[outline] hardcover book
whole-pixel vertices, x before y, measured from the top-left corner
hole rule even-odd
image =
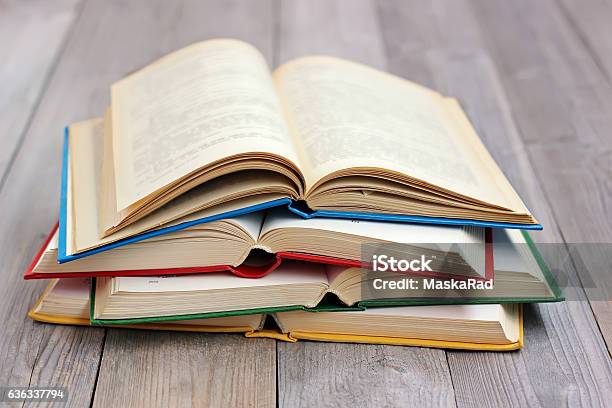
[[[82,276],[150,276],[229,271],[241,277],[261,277],[275,269],[285,260],[291,259],[347,266],[367,266],[370,259],[363,259],[368,249],[388,250],[406,259],[424,256],[431,260],[427,270],[412,272],[416,275],[443,277],[493,279],[492,233],[490,229],[465,226],[440,226],[360,220],[330,219],[304,219],[293,216],[285,209],[279,208],[201,224],[78,259],[71,262],[58,264],[58,233],[53,231],[25,275],[25,279],[40,278],[61,278]]]
[[[255,338],[262,337],[294,342],[300,339],[320,341],[381,344],[476,350],[505,351],[521,348],[523,343],[522,305],[491,305],[422,306],[383,308],[354,312],[333,312],[327,311],[311,312],[303,311],[281,312],[269,314],[264,313],[201,319],[132,324],[124,327],[139,329],[208,332],[244,333],[246,337]],[[59,324],[90,325],[89,314],[89,279],[54,279],[49,285],[37,303],[29,313],[29,317],[37,321]],[[272,319],[275,324],[265,325],[266,318]]]
[[[171,54],[112,85],[111,106],[103,118],[77,123],[67,129],[62,185],[59,244],[61,262],[72,260],[71,256],[114,243],[118,245],[201,223],[281,205],[305,217],[326,217],[541,229],[485,148],[457,101],[421,86],[359,64],[330,57],[312,56],[290,61],[271,73],[260,53],[250,45],[236,40],[215,40],[198,43]]]

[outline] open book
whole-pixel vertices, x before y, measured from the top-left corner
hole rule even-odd
[[[308,261],[349,266],[367,265],[370,259],[363,259],[366,247],[392,247],[396,256],[406,259],[414,259],[423,256],[431,260],[430,271],[414,272],[415,275],[493,279],[493,259],[485,254],[492,251],[490,229],[466,226],[432,226],[420,224],[388,223],[377,221],[318,218],[306,219],[293,216],[287,209],[279,208],[196,225],[58,265],[58,233],[53,232],[25,274],[25,278],[59,278],[83,276],[147,276],[228,271],[244,277],[261,277],[279,266],[284,259],[299,259]]]
[[[292,211],[307,216],[339,217],[528,228],[541,228],[486,150],[457,101],[426,88],[359,64],[323,56],[304,57],[287,63],[271,73],[260,53],[247,43],[224,39],[198,43],[173,53],[112,85],[112,103],[104,118],[78,123],[69,127],[64,174],[63,210],[67,231],[78,236],[86,233],[83,218],[91,220],[100,246],[155,229],[238,214],[265,207],[291,204]],[[68,254],[84,250],[78,247]]]
[[[359,311],[373,306],[460,303],[516,303],[555,301],[563,299],[556,283],[524,241],[519,245],[522,235],[518,230],[507,230],[510,236],[504,236],[506,245],[494,246],[494,256],[502,261],[495,266],[495,280],[490,287],[483,282],[459,289],[436,287],[435,282],[449,282],[432,278],[415,278],[404,274],[371,272],[366,269],[290,261],[260,279],[245,279],[229,274],[218,273],[159,277],[108,277],[94,278],[92,288],[92,322],[104,324],[119,324],[222,316],[311,309],[321,310],[354,308]],[[413,287],[381,288],[381,283],[409,279],[418,283]],[[426,287],[424,281],[435,286]]]
[[[491,304],[485,305],[425,306],[380,308],[356,312],[319,312],[295,311],[268,314],[264,313],[201,319],[132,324],[127,327],[141,329],[210,332],[240,332],[249,337],[266,337],[289,341],[300,339],[324,341],[404,345],[481,350],[513,350],[521,347],[523,338],[521,306],[517,305],[505,305]],[[89,325],[89,279],[54,279],[28,315],[33,319],[43,322],[63,324]],[[268,315],[273,318],[277,328],[263,328]]]

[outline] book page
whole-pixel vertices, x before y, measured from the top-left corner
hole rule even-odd
[[[296,164],[297,157],[283,119],[279,102],[273,87],[268,67],[262,55],[252,46],[236,40],[213,40],[195,44],[174,53],[112,85],[112,122],[113,152],[116,181],[117,209],[122,210],[179,179],[205,166],[238,154],[261,152],[278,155]]]
[[[69,150],[69,165],[67,208],[67,253],[72,254],[100,246],[153,229],[166,222],[166,226],[198,219],[279,198],[273,194],[254,195],[216,205],[196,212],[191,211],[199,208],[202,202],[220,202],[224,196],[232,196],[237,191],[248,191],[264,184],[269,188],[287,180],[275,173],[266,172],[262,174],[255,172],[245,175],[232,174],[212,180],[205,186],[200,186],[184,194],[157,211],[111,235],[103,238],[100,237],[100,207],[109,204],[106,199],[111,194],[95,187],[105,181],[104,174],[105,165],[102,151],[105,144],[102,119],[97,118],[70,125]],[[262,222],[263,214],[259,213],[244,217],[238,222],[256,242]]]
[[[70,313],[70,308],[77,309],[84,312],[75,316],[89,319],[90,279],[86,278],[82,279],[77,279],[54,279],[50,290],[44,295],[37,311],[44,313],[47,303],[51,303],[52,311],[62,308],[61,314],[57,314],[58,317],[71,317],[75,314]],[[255,314],[254,315],[232,316],[228,316],[217,318],[198,319],[172,322],[166,322],[156,327],[160,328],[171,328],[176,325],[181,326],[191,326],[234,327],[249,327],[255,330],[261,325],[263,316]]]
[[[368,309],[360,312],[340,313],[327,312],[317,313],[310,313],[303,311],[282,312],[274,314],[284,332],[313,332],[315,339],[317,333],[326,333],[326,339],[332,333],[405,338],[471,342],[478,343],[507,344],[519,341],[521,337],[520,305],[471,305],[384,307]]]
[[[258,238],[262,225],[264,217],[264,212],[260,211],[258,212],[250,213],[232,218],[226,220],[226,221],[239,225],[243,230],[247,232],[254,242],[256,242]]]
[[[384,168],[487,202],[500,205],[499,190],[475,157],[462,147],[462,136],[447,108],[446,99],[436,92],[366,66],[330,57],[307,57],[284,64],[273,75],[291,132],[299,147],[303,169],[306,174],[308,188],[322,178],[334,172],[354,167]]]
[[[512,272],[525,273],[533,276],[540,281],[547,282],[542,271],[522,234],[520,230],[506,229],[493,229],[493,240],[494,244],[493,251],[495,270]]]
[[[260,236],[277,229],[306,228],[362,236],[376,240],[407,244],[430,244],[440,243],[457,244],[461,243],[484,244],[484,229],[471,227],[416,224],[376,221],[322,218],[316,218],[304,219],[296,216],[282,208],[267,211]]]
[[[363,313],[369,315],[388,316],[416,317],[438,319],[468,320],[489,321],[499,321],[503,318],[504,312],[503,313],[504,306],[497,304],[483,304],[481,305],[471,304],[465,305],[446,305],[406,307],[388,308],[374,308],[368,309]]]
[[[55,279],[55,284],[50,292],[56,297],[61,298],[77,299],[78,300],[89,301],[90,289],[90,278],[71,278],[69,279]]]
[[[34,314],[40,314],[50,316],[54,316],[60,319],[65,318],[69,319],[73,318],[89,320],[89,305],[90,279],[77,278],[75,279],[53,279],[50,284],[33,310]],[[36,320],[37,316],[31,316]]]
[[[481,227],[432,225],[386,222],[378,221],[319,218],[303,219],[295,216],[285,209],[268,210],[258,243],[269,248],[273,251],[295,251],[369,262],[374,255],[394,256],[399,259],[406,257],[423,256],[431,257],[433,270],[443,270],[435,268],[448,268],[444,260],[454,258],[458,254],[464,263],[471,267],[461,271],[455,269],[453,273],[485,275],[485,229]],[[318,245],[311,245],[312,240]]]
[[[98,194],[97,198],[98,204],[97,212],[98,220],[98,236],[102,239],[104,231],[110,226],[113,226],[120,222],[120,215],[117,211],[116,188],[115,190],[116,181],[113,156],[112,125],[112,117],[111,108],[107,108],[103,120],[102,157],[101,171],[96,181],[98,185]],[[99,157],[98,153],[95,157]]]
[[[242,288],[262,286],[268,286],[319,283],[327,284],[327,276],[323,265],[311,263],[287,262],[266,276],[256,279],[248,279],[225,273],[208,273],[191,275],[156,277],[120,277],[112,278],[115,291],[154,293],[181,292],[190,292],[212,290],[220,290],[234,288]]]
[[[70,162],[68,182],[69,192],[67,199],[69,206],[67,210],[67,250],[70,254],[72,249],[84,246],[89,240],[98,238],[98,223],[99,205],[97,184],[101,180],[102,164],[102,157],[100,153],[103,148],[103,121],[100,117],[70,125],[69,132],[69,158]]]

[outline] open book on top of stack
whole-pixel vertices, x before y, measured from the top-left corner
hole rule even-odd
[[[235,40],[212,40],[192,45],[173,53],[112,85],[111,106],[102,119],[74,124],[67,129],[62,184],[62,197],[58,243],[58,260],[63,262],[193,225],[281,205],[305,217],[326,217],[541,229],[485,148],[457,101],[423,87],[365,66],[331,57],[307,57],[290,61],[271,74],[261,54],[250,45]],[[91,133],[101,132],[101,144]]]
[[[261,337],[290,341],[305,340],[400,345],[478,350],[505,351],[521,348],[523,343],[523,321],[521,304],[505,305],[491,304],[485,305],[423,306],[378,308],[352,312],[306,311],[264,312],[245,315],[228,316],[198,319],[134,323],[124,326],[137,329],[212,332],[242,333],[251,338]],[[82,325],[90,325],[89,279],[54,279],[28,314],[34,320],[48,323]],[[265,324],[267,316],[273,320],[273,324]]]

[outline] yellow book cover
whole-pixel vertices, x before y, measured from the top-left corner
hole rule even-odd
[[[521,305],[449,305],[443,306],[418,306],[387,308],[374,308],[368,311],[336,312],[319,312],[297,311],[276,313],[272,315],[277,327],[269,328],[265,325],[267,314],[259,314],[159,323],[144,323],[121,326],[125,328],[216,333],[242,333],[249,338],[269,338],[291,342],[301,340],[377,344],[488,351],[507,351],[519,349],[523,346],[523,315]],[[31,319],[46,323],[89,326],[89,279],[53,279],[28,314]]]

